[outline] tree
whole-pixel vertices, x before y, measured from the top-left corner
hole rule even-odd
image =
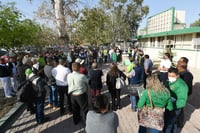
[[[56,36],[54,33],[51,29],[44,26],[42,26],[37,23],[36,22],[29,19],[22,20],[21,16],[23,15],[15,8],[15,3],[9,3],[5,5],[1,5],[0,3],[0,24],[1,22],[0,29],[0,47],[3,47],[7,49],[17,47],[28,45],[39,46],[43,46],[51,43],[52,45],[53,41],[51,40],[54,40],[55,42]]]
[[[18,44],[17,41],[16,39],[15,41],[16,35],[16,33],[15,32],[19,25],[20,21],[21,13],[15,8],[14,3],[9,3],[6,5],[4,5],[0,3],[0,38],[0,47],[8,48],[13,47],[13,46]]]
[[[49,1],[44,0],[42,5],[39,8],[38,12],[36,13],[38,17],[43,18],[49,20],[53,20],[54,23],[56,23],[56,27],[58,32],[58,35],[61,40],[63,45],[68,43],[69,41],[69,35],[67,31],[68,31],[68,27],[69,17],[76,17],[76,12],[74,10],[74,5],[76,5],[77,0],[51,0],[51,5],[53,6],[49,6]]]
[[[81,17],[80,18],[77,22],[75,26],[76,31],[80,37],[81,40],[83,40],[83,43],[88,43],[96,45],[103,43],[106,39],[108,30],[108,27],[106,27],[106,23],[107,24],[109,20],[109,16],[105,14],[105,13],[102,9],[98,8],[94,8],[90,9],[88,8],[84,8],[82,11]]]
[[[125,41],[132,38],[136,33],[137,30],[142,19],[148,14],[149,10],[148,6],[142,6],[143,0],[100,0],[100,2],[99,2],[102,7],[102,8],[106,9],[106,11],[110,16],[111,20],[112,30],[114,42],[118,39],[122,39]]]
[[[200,19],[199,19],[194,22],[190,24],[190,27],[196,27],[200,26]]]

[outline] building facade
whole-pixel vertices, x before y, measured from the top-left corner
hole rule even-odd
[[[138,35],[137,37],[139,45],[144,51],[144,52],[149,54],[153,60],[159,60],[160,53],[164,51],[166,47],[171,49],[172,53],[174,53],[174,56],[173,61],[176,62],[180,57],[184,56],[188,58],[189,60],[189,67],[198,68],[200,68],[200,63],[197,62],[200,60],[200,27],[196,27],[188,28],[185,27],[185,11],[178,11],[174,9],[176,8],[170,8],[170,9],[160,13],[148,18],[146,32],[142,31],[143,34]]]

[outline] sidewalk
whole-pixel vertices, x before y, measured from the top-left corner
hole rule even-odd
[[[10,122],[10,124],[3,130],[5,131],[0,131],[0,132],[13,133],[19,133],[23,132],[30,133],[39,133],[37,132],[46,133],[56,133],[54,132],[63,133],[85,133],[84,129],[82,124],[75,126],[72,121],[72,115],[68,115],[68,114],[61,116],[60,115],[59,110],[55,111],[54,111],[46,106],[45,109],[45,113],[49,118],[50,116],[50,121],[47,122],[41,125],[37,125],[35,121],[35,115],[31,115],[23,108],[20,112],[19,110],[18,114],[14,120]],[[117,112],[119,118],[119,122],[118,133],[137,133],[138,129],[137,113],[131,111],[130,108],[130,103],[127,91],[125,88],[121,93],[121,99],[122,109],[116,111],[116,114]],[[199,133],[200,131],[200,106],[195,107],[189,103],[188,103],[185,109],[185,118],[186,122],[184,126],[180,131],[182,133],[189,133],[187,132],[195,133]],[[108,70],[108,65],[104,67],[103,71],[104,75],[102,79],[104,84],[104,88],[102,92],[109,96],[110,96],[107,89],[106,90],[105,82],[106,74]],[[194,75],[198,74],[200,71],[191,69],[190,70],[193,74]],[[199,76],[194,76],[194,83],[195,83],[199,82],[198,77]],[[196,93],[196,90],[200,88],[195,88],[195,93],[192,95],[196,96],[194,95],[199,95],[200,93]],[[199,100],[197,101],[192,101],[197,103]],[[198,99],[200,98],[197,96],[197,100]]]

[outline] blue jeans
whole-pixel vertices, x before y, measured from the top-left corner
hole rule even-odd
[[[150,133],[159,133],[161,131],[154,129],[150,128]]]
[[[143,127],[144,126],[139,126],[139,129],[138,133],[146,133],[147,131],[147,129],[149,129],[149,133],[159,133],[160,131],[155,129]]]
[[[163,133],[177,133],[177,119],[181,111],[181,109],[176,109],[172,111],[170,111],[166,110],[165,115],[165,126],[163,130]]]
[[[39,97],[38,97],[35,103],[35,109],[36,119],[37,123],[39,123],[43,122],[44,118],[44,106],[45,98],[45,94],[43,94]]]
[[[49,85],[50,93],[49,91],[48,102],[54,106],[58,106],[58,93],[57,86],[55,85]]]
[[[131,107],[133,111],[136,111],[136,97],[131,95],[130,94]]]
[[[11,85],[11,81],[10,77],[1,77],[0,79],[2,83],[4,91],[5,97],[11,96],[11,89],[12,91]]]

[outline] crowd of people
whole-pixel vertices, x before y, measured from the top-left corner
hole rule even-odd
[[[79,48],[73,48],[66,54],[62,51],[47,50],[45,53],[40,53],[35,55],[10,52],[7,61],[4,57],[0,59],[0,79],[3,85],[5,96],[7,98],[11,98],[17,93],[17,89],[24,80],[31,79],[34,86],[38,91],[37,98],[34,102],[26,103],[27,109],[31,114],[35,114],[37,123],[41,124],[49,120],[51,118],[46,117],[44,112],[45,102],[45,98],[48,97],[48,107],[54,110],[60,110],[60,114],[65,115],[67,111],[69,115],[73,115],[73,122],[76,125],[82,122],[87,133],[99,132],[112,133],[116,133],[118,125],[118,116],[114,111],[121,108],[120,94],[121,89],[116,88],[116,78],[121,77],[124,81],[128,80],[128,86],[132,86],[129,92],[131,107],[132,111],[135,112],[145,106],[150,106],[150,100],[147,93],[150,92],[151,97],[154,107],[165,108],[165,124],[162,132],[166,133],[177,132],[177,125],[182,128],[184,115],[183,111],[189,97],[192,93],[192,88],[193,76],[187,67],[188,65],[188,59],[185,57],[181,57],[176,66],[172,66],[172,62],[169,53],[164,53],[164,56],[159,65],[156,73],[152,73],[153,67],[153,63],[148,54],[144,54],[144,52],[138,48],[128,49],[129,59],[123,62],[125,70],[120,70],[118,63],[122,61],[122,51],[118,48],[100,48],[86,49],[77,47]],[[106,75],[106,85],[111,97],[111,101],[106,95],[101,93],[103,86],[102,79],[102,75]],[[109,71],[105,73],[98,67],[103,63],[109,63]],[[144,90],[140,95],[133,93],[133,89],[143,86]],[[145,133],[149,128],[140,125],[138,133]],[[149,129],[151,133],[159,132],[159,130],[153,129]],[[67,97],[67,102],[65,107],[65,97]],[[91,98],[89,98],[89,94],[91,94]]]

